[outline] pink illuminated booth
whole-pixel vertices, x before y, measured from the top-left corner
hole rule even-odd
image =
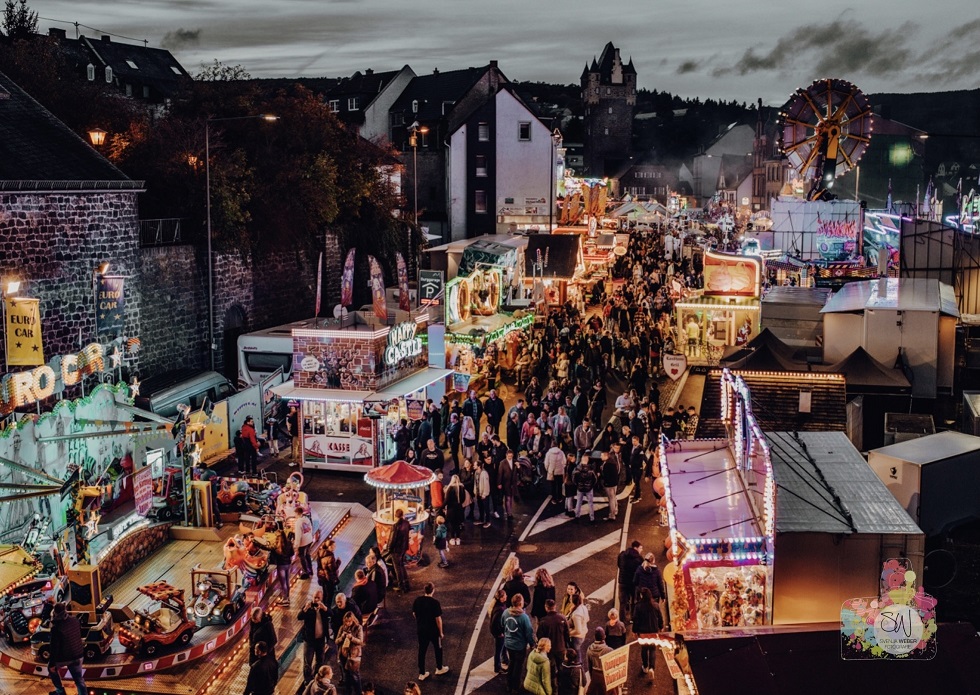
[[[772,571],[774,555],[775,485],[769,448],[751,410],[749,391],[742,380],[725,370],[722,377],[722,416],[729,434],[727,440],[662,440],[659,452],[661,476],[654,485],[663,492],[662,505],[669,530],[667,556],[669,562],[663,574],[667,587],[672,626],[675,631],[772,624]]]

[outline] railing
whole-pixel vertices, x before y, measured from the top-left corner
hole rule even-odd
[[[181,244],[181,218],[165,218],[161,219],[140,220],[140,247],[175,245]]]

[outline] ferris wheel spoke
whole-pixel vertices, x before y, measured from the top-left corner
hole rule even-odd
[[[853,134],[847,134],[841,137],[845,139],[850,140],[854,140],[858,142],[867,144],[870,143],[870,138],[864,136]]]
[[[848,153],[844,147],[839,147],[838,150],[839,155],[844,159],[847,164],[848,168],[854,168],[854,163]]]
[[[800,94],[806,101],[809,105],[818,121],[822,123],[825,120],[821,114],[821,110],[815,103],[808,92],[805,91]],[[809,127],[813,127],[812,125]]]
[[[853,115],[841,120],[840,125],[842,127],[861,120],[868,116],[872,113],[872,109],[869,107],[857,114]]]
[[[849,94],[841,103],[841,105],[835,110],[832,118],[835,120],[839,120],[843,123],[843,119],[847,114],[848,108],[851,103],[855,103],[854,101],[853,94]]]
[[[789,125],[794,126],[798,126],[806,129],[815,130],[814,125],[806,121],[802,121],[794,118],[787,117],[783,119],[783,123]]]
[[[816,160],[819,155],[819,148],[814,147],[807,155],[804,159],[800,169],[801,173],[805,175],[811,167],[815,167]]]
[[[799,148],[809,144],[813,144],[818,140],[818,135],[814,133],[814,135],[803,140],[792,144],[784,148],[784,152],[787,153],[797,150]]]

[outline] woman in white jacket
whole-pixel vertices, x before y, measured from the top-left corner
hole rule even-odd
[[[462,442],[463,459],[473,460],[475,448],[477,441],[477,435],[475,425],[472,417],[468,415],[463,418],[460,434]]]
[[[477,461],[477,468],[474,479],[474,489],[477,499],[481,521],[484,528],[489,528],[491,525],[489,517],[490,499],[491,490],[489,474],[485,469],[483,462]]]
[[[566,458],[564,452],[559,448],[557,440],[554,445],[547,451],[544,457],[544,467],[546,471],[546,476],[551,486],[551,504],[558,504],[564,499],[563,495],[562,486],[564,479],[565,460]]]

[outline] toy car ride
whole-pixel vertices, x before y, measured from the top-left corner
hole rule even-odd
[[[245,605],[245,589],[238,580],[238,572],[237,568],[205,570],[198,565],[190,573],[195,596],[192,610],[197,627],[216,624],[229,624]]]
[[[2,623],[3,632],[10,644],[30,641],[31,635],[41,626],[41,615],[47,598],[52,597],[57,601],[64,600],[68,595],[68,586],[66,580],[55,573],[47,577],[32,580],[14,589],[0,601],[0,623]]]
[[[139,610],[134,618],[123,623],[119,631],[119,641],[127,649],[148,657],[156,655],[159,651],[175,647],[186,647],[190,642],[196,629],[196,624],[188,619],[184,599],[184,590],[176,588],[163,580],[152,584],[139,587],[137,591],[149,597],[158,604],[154,610],[144,609]]]
[[[86,610],[76,614],[81,624],[81,634],[84,645],[84,660],[93,661],[103,658],[110,653],[111,647],[114,637],[114,626],[112,617],[109,607],[113,599],[111,594],[105,597],[95,610],[95,623],[89,623],[89,614]],[[31,637],[31,646],[32,652],[37,661],[41,663],[48,663],[51,653],[51,627],[49,621],[42,624]]]

